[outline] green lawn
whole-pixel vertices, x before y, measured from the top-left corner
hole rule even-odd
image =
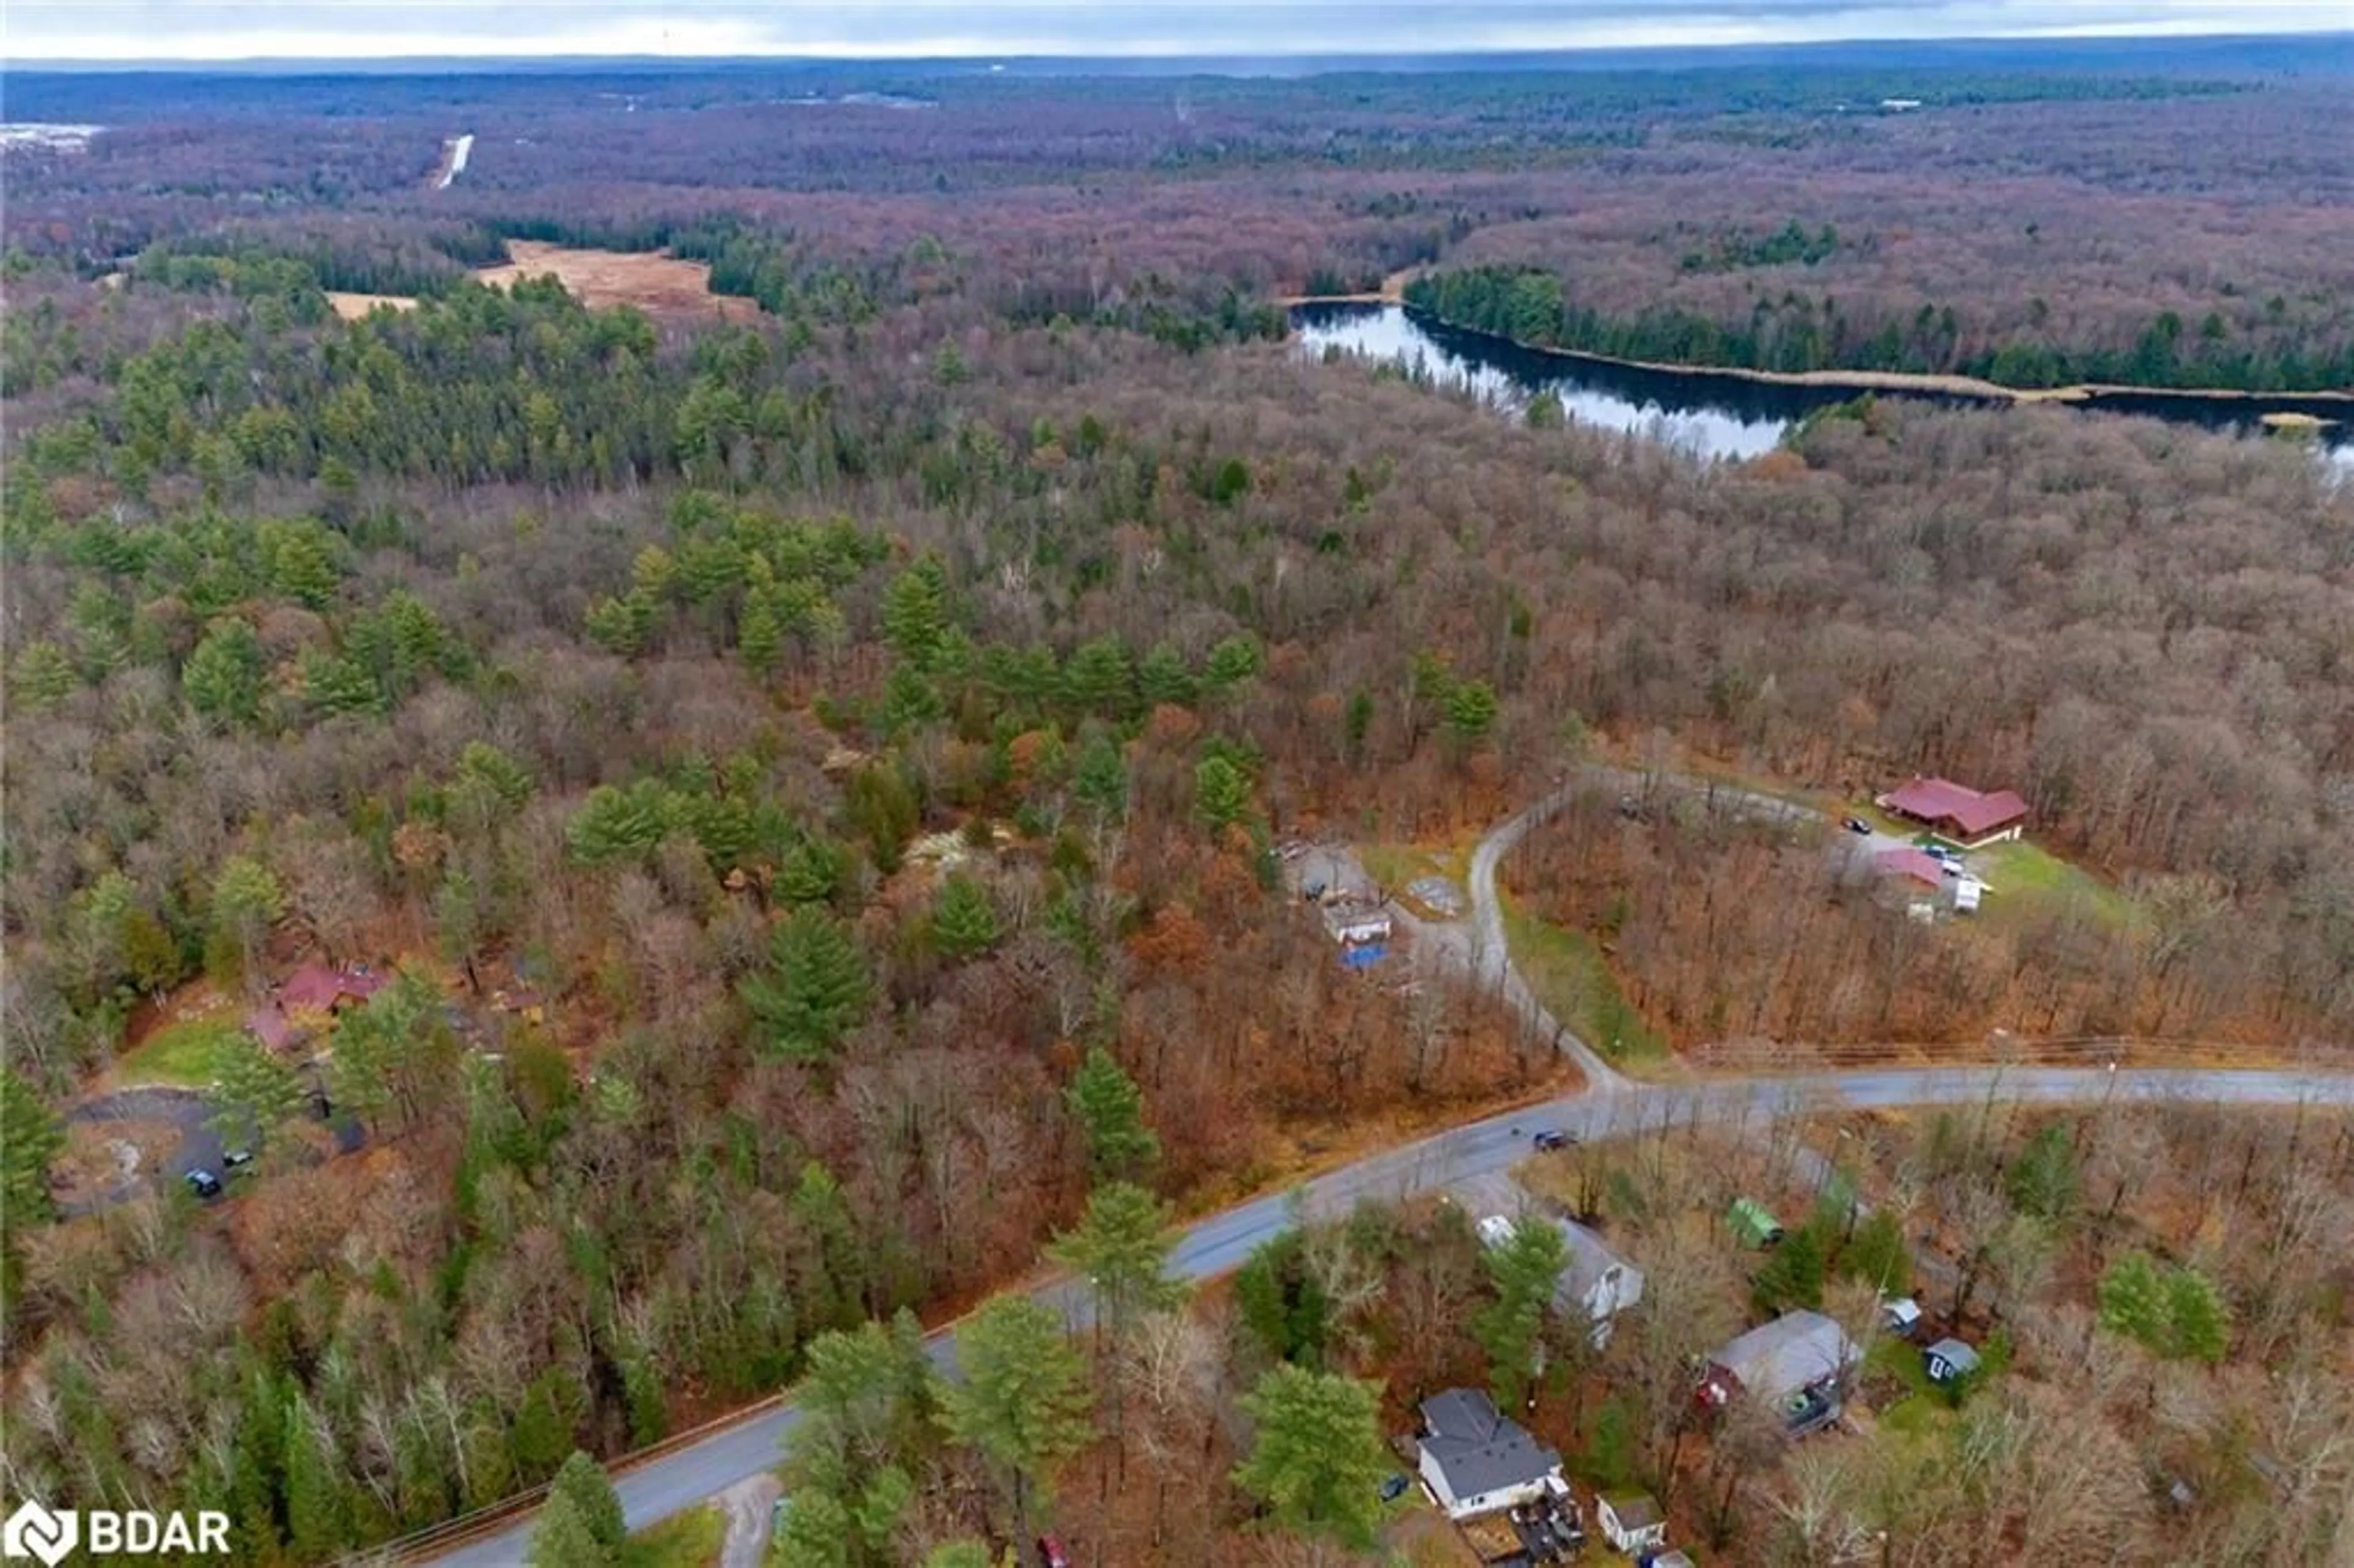
[[[1535,995],[1564,1024],[1614,1063],[1667,1059],[1668,1044],[1627,1003],[1596,944],[1584,933],[1557,927],[1522,911],[1499,891],[1511,958]]]
[[[242,1026],[234,1007],[225,1005],[203,1016],[173,1022],[151,1034],[145,1041],[118,1059],[115,1076],[123,1085],[163,1084],[201,1087],[211,1085],[214,1077],[213,1065],[219,1045],[237,1037]]]
[[[1428,876],[1443,877],[1454,886],[1459,898],[1467,900],[1468,853],[1459,851],[1415,845],[1376,844],[1358,848],[1358,857],[1367,875],[1415,915],[1427,919],[1446,919],[1455,917],[1427,906],[1406,891],[1412,882]]]
[[[619,1568],[709,1568],[719,1561],[726,1534],[726,1514],[716,1506],[705,1505],[682,1511],[630,1536],[619,1557]]]
[[[1985,907],[1989,913],[2041,904],[2072,904],[2089,910],[2099,922],[2113,928],[2131,927],[2139,917],[2133,902],[2118,890],[2030,842],[2011,842],[1968,853],[1969,868],[1988,884],[1989,891]]]
[[[1430,875],[1447,874],[1437,855],[1427,850],[1413,845],[1374,844],[1359,847],[1357,854],[1368,875],[1384,887],[1397,892],[1413,880]]]

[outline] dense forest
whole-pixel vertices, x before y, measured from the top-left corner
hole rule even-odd
[[[1346,971],[1313,914],[1281,894],[1278,847],[1299,833],[1439,841],[1491,822],[1577,758],[1703,761],[1851,794],[1917,769],[2006,781],[2031,800],[2039,835],[2166,915],[1929,948],[1722,826],[1635,834],[1606,808],[1532,840],[1511,877],[1546,881],[1546,915],[1610,934],[1630,995],[1676,1039],[2143,1029],[2300,1050],[2354,1030],[2354,498],[2296,447],[2046,408],[1960,413],[1889,399],[1817,418],[1758,462],[1706,466],[1638,440],[1520,425],[1386,375],[1296,356],[1264,296],[1313,278],[1374,279],[1575,204],[1588,184],[1657,193],[1734,128],[1805,120],[1791,157],[1877,159],[1922,121],[1820,117],[1707,73],[1603,90],[1558,134],[1562,81],[1464,78],[1544,154],[1518,175],[1469,113],[1415,79],[1201,87],[1181,118],[1126,90],[970,84],[926,110],[714,101],[637,113],[632,141],[584,79],[452,83],[434,104],[302,85],[231,114],[168,90],[82,153],[10,150],[0,592],[5,613],[5,1454],[14,1489],[65,1504],[226,1508],[246,1561],[316,1563],[486,1504],[795,1381],[861,1374],[898,1390],[887,1414],[792,1461],[806,1490],[878,1521],[857,1563],[1087,1514],[1030,1489],[1069,1465],[1128,1561],[1286,1560],[1334,1531],[1241,1436],[1303,1406],[1361,1431],[1370,1372],[1404,1394],[1412,1306],[1487,1300],[1464,1237],[1380,1229],[1262,1263],[1231,1333],[1169,1318],[1148,1288],[1067,1396],[1118,1437],[1005,1457],[988,1414],[916,1378],[885,1320],[976,1301],[1092,1224],[1143,1228],[1284,1181],[1339,1146],[1570,1082],[1495,1001],[1429,969]],[[109,1207],[58,1201],[49,1168],[89,1152],[74,1109],[155,1069],[192,1021],[260,1005],[290,973],[323,963],[396,978],[344,1014],[317,1061],[234,1029],[184,1077],[257,1154],[226,1204],[159,1191]],[[673,250],[760,312],[726,325],[585,305],[550,280],[488,289],[465,276],[519,238]],[[1954,97],[1969,115],[2280,113],[2294,87],[2095,76]],[[1776,223],[1678,241],[1702,281],[1840,262],[1876,242],[1843,214],[1783,232]],[[448,191],[421,191],[451,113],[501,108],[467,171]],[[2288,153],[2235,199],[2285,211],[2336,173]],[[1201,1468],[1197,1504],[1115,1477],[1148,1446]],[[1364,1317],[1304,1339],[1305,1267]],[[326,289],[415,295],[415,308],[339,320]],[[2345,265],[2285,237],[2316,312]],[[1430,1375],[1479,1376],[1484,1350],[1434,1338]],[[1374,1270],[1456,1269],[1378,1305]],[[1010,1363],[1047,1354],[1015,1312],[995,1343]],[[2022,150],[2093,180],[2089,142]],[[1812,983],[1850,948],[1882,980]],[[2195,186],[2208,150],[2148,177]],[[889,1464],[904,1493],[844,1495]]]
[[[1528,344],[1634,360],[1787,373],[1840,370],[1967,376],[2027,389],[2094,384],[2256,391],[2354,390],[2354,337],[2340,309],[2311,321],[2279,293],[2251,309],[2211,310],[2190,329],[2176,311],[2161,311],[2120,347],[2055,341],[2046,330],[2051,308],[2041,297],[2030,302],[2026,332],[2003,334],[1959,318],[1952,305],[1923,301],[1907,319],[1876,309],[1843,310],[1837,295],[1752,291],[1746,319],[1721,319],[1678,303],[1647,304],[1631,316],[1613,316],[1580,301],[1575,283],[1544,269],[1485,266],[1417,276],[1404,289],[1406,302],[1453,323]],[[1713,252],[1688,252],[1681,270],[1686,273],[1813,266],[1836,249],[1835,238],[1787,238],[1796,223],[1776,236],[1719,240]]]

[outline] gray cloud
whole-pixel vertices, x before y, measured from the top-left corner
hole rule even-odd
[[[518,0],[504,5],[461,0],[14,0],[5,7],[6,54],[16,60],[584,54],[904,56],[1018,54],[1225,55],[1400,53],[1840,39],[2317,31],[2348,27],[2346,0],[1491,0],[1415,5],[1315,0],[1291,5],[1044,0],[1005,5],[917,0],[874,5],[737,0]]]

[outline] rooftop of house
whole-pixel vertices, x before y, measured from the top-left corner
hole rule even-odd
[[[1603,1499],[1622,1529],[1629,1531],[1645,1529],[1661,1522],[1664,1517],[1656,1500],[1648,1493],[1629,1493],[1606,1496]]]
[[[1798,1309],[1751,1330],[1725,1344],[1712,1358],[1712,1365],[1731,1375],[1752,1397],[1773,1404],[1840,1373],[1857,1358],[1856,1348],[1836,1321],[1818,1312]]]
[[[389,983],[388,978],[362,966],[337,969],[315,963],[304,965],[276,988],[276,1000],[281,1007],[291,1010],[327,1011],[345,996],[366,1000]]]
[[[1497,1172],[1462,1179],[1452,1188],[1468,1211],[1479,1216],[1475,1224],[1484,1244],[1497,1247],[1509,1240],[1511,1230],[1522,1218],[1541,1213],[1526,1192],[1508,1173]],[[1596,1231],[1548,1214],[1545,1219],[1562,1233],[1567,1260],[1554,1296],[1557,1304],[1582,1301],[1612,1266],[1640,1276],[1639,1268],[1619,1254]]]
[[[1449,1489],[1458,1499],[1539,1481],[1559,1471],[1562,1456],[1543,1445],[1516,1423],[1500,1414],[1484,1392],[1461,1388],[1446,1391],[1423,1403],[1420,1409],[1425,1430],[1420,1447],[1442,1467]]]
[[[1990,831],[2027,815],[2027,806],[2023,799],[2009,789],[1987,793],[1939,778],[1915,777],[1899,789],[1878,800],[1882,807],[1922,821],[1954,821],[1965,832],[1973,834]]]
[[[1568,1260],[1561,1278],[1561,1291],[1575,1298],[1584,1299],[1613,1267],[1628,1272],[1640,1272],[1614,1250],[1605,1239],[1592,1230],[1567,1221],[1555,1221],[1565,1240]]]
[[[1966,1372],[1976,1369],[1980,1363],[1979,1352],[1965,1342],[1950,1337],[1939,1340],[1928,1347],[1925,1353],[1930,1357],[1940,1360],[1958,1372]]]
[[[1935,887],[1941,885],[1943,871],[1940,862],[1918,848],[1904,847],[1880,851],[1874,856],[1875,870],[1882,876],[1904,875]]]

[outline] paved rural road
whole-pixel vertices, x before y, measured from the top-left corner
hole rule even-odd
[[[1530,830],[1585,791],[1599,789],[1649,801],[1666,790],[1723,809],[1798,825],[1819,819],[1810,810],[1774,798],[1697,779],[1591,766],[1484,836],[1469,870],[1471,926],[1467,943],[1454,925],[1412,921],[1417,929],[1447,937],[1435,946],[1500,992],[1532,1027],[1553,1039],[1586,1075],[1587,1093],[1498,1115],[1381,1153],[1312,1181],[1293,1193],[1271,1195],[1199,1221],[1182,1232],[1171,1257],[1173,1275],[1197,1280],[1233,1271],[1303,1212],[1312,1218],[1344,1214],[1359,1202],[1443,1191],[1461,1181],[1507,1171],[1531,1151],[1531,1137],[1538,1128],[1559,1127],[1589,1140],[1698,1121],[1741,1124],[1797,1113],[1992,1100],[2354,1106],[2354,1075],[2253,1071],[2094,1070],[2042,1068],[1866,1069],[1843,1073],[1728,1079],[1669,1088],[1628,1080],[1557,1022],[1530,991],[1510,959],[1495,882],[1500,862]],[[615,1480],[632,1530],[700,1503],[774,1466],[799,1414],[781,1404],[625,1470]],[[523,1563],[530,1522],[526,1517],[438,1559],[458,1568],[504,1568]],[[1087,1317],[1083,1293],[1063,1281],[1040,1291],[1076,1324]],[[927,1353],[944,1371],[953,1367],[954,1335],[951,1328],[930,1336]]]
[[[2354,1075],[2252,1071],[2099,1070],[1973,1067],[1927,1070],[1881,1070],[1719,1081],[1673,1088],[1632,1085],[1498,1115],[1374,1156],[1310,1182],[1297,1194],[1267,1197],[1200,1221],[1184,1231],[1172,1255],[1172,1273],[1195,1280],[1239,1268],[1252,1250],[1292,1224],[1296,1209],[1316,1216],[1344,1213],[1359,1201],[1442,1190],[1465,1179],[1506,1170],[1530,1153],[1530,1135],[1540,1127],[1560,1127],[1593,1139],[1696,1121],[1742,1123],[1800,1112],[1989,1101],[2159,1103],[2333,1106],[2354,1110]],[[633,1530],[705,1499],[775,1464],[797,1414],[785,1405],[765,1411],[689,1446],[640,1464],[616,1478],[618,1489]],[[498,1568],[524,1563],[528,1520],[450,1553],[443,1561],[464,1568]],[[933,1361],[946,1368],[953,1358],[953,1331],[945,1330],[928,1341]],[[1070,1285],[1056,1285],[1044,1294],[1078,1315]]]

